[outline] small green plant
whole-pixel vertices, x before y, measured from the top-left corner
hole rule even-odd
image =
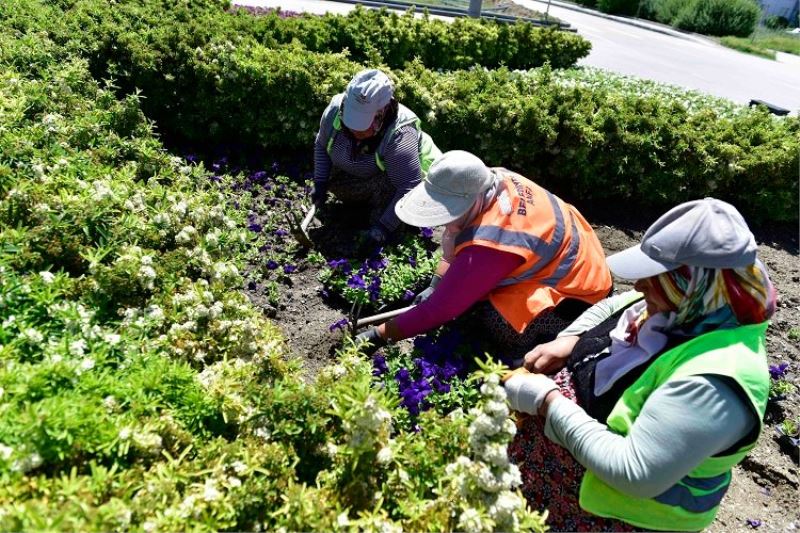
[[[782,398],[794,393],[797,389],[796,385],[787,380],[782,379],[771,381],[769,395],[770,398]]]
[[[789,330],[789,331],[787,335],[790,340],[800,340],[800,327],[794,327]]]
[[[798,437],[800,434],[800,425],[797,420],[794,420],[787,418],[780,425],[781,431],[786,435],[790,437]]]

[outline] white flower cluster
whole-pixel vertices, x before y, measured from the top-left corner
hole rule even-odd
[[[354,450],[372,450],[378,443],[383,450],[388,444],[388,438],[392,430],[392,415],[380,405],[374,396],[370,394],[364,403],[347,414],[343,426],[350,437],[347,445]],[[383,458],[388,462],[392,459],[390,454],[387,460],[387,453],[391,454],[391,448],[387,452],[383,452]]]
[[[470,414],[473,419],[469,427],[469,437],[471,457],[462,456],[447,466],[446,470],[460,496],[468,503],[459,516],[458,529],[466,531],[484,531],[492,528],[504,531],[515,531],[519,529],[519,514],[525,510],[525,501],[513,490],[521,485],[521,475],[516,465],[510,463],[507,453],[507,445],[517,431],[513,421],[508,418],[509,412],[504,389],[500,386],[498,376],[493,374],[489,376],[481,387],[482,403],[480,408],[471,409]]]
[[[91,197],[94,202],[101,202],[107,199],[114,199],[114,192],[111,187],[109,180],[103,179],[93,182],[93,186],[94,190]]]
[[[141,286],[147,290],[154,290],[154,283],[157,277],[157,274],[153,266],[153,256],[145,254],[139,246],[134,245],[126,247],[122,250],[119,256],[115,261],[115,264],[120,264],[128,267],[132,270]]]

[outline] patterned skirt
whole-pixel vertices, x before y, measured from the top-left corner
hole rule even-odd
[[[523,484],[521,489],[532,510],[549,511],[547,523],[551,531],[638,531],[635,527],[620,521],[592,515],[580,508],[578,498],[580,486],[585,468],[577,462],[567,450],[549,440],[544,433],[544,422],[540,416],[523,418],[518,424],[518,432],[509,448],[509,457],[520,468]],[[574,388],[570,372],[565,368],[553,377],[565,397],[576,401]]]
[[[485,300],[476,304],[472,309],[472,318],[480,330],[489,334],[492,342],[491,351],[497,358],[510,364],[514,361],[518,360],[537,345],[553,340],[557,334],[571,324],[590,304],[579,300],[567,299],[554,308],[545,311],[536,316],[522,333],[517,332],[494,307],[490,302]],[[519,362],[513,366],[520,366]]]

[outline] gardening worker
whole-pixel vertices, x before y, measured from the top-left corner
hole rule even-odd
[[[537,343],[551,339],[584,310],[607,296],[611,287],[611,279],[602,248],[592,228],[575,208],[521,175],[502,168],[488,168],[476,155],[463,151],[449,151],[434,162],[427,177],[397,203],[396,213],[405,223],[420,227],[446,225],[442,240],[443,257],[429,288],[419,295],[416,307],[388,322],[360,334],[359,339],[378,346],[384,343],[414,336],[444,324],[471,308],[493,337],[498,356],[519,359]]]
[[[534,508],[549,508],[551,530],[623,531],[638,528],[677,531],[699,531],[712,523],[731,480],[731,469],[753,448],[760,433],[769,393],[769,376],[765,348],[765,331],[776,304],[776,294],[764,266],[756,257],[756,242],[742,217],[731,204],[708,198],[681,204],[658,219],[646,232],[640,244],[607,258],[612,274],[635,281],[635,290],[609,298],[585,312],[553,341],[532,350],[526,357],[525,365],[504,382],[512,409],[536,416],[523,420],[509,454],[522,471],[523,492]],[[553,379],[526,370],[559,371]]]
[[[394,87],[387,75],[375,68],[358,72],[348,85],[345,92],[334,97],[323,113],[315,144],[314,188],[311,199],[318,208],[324,205],[328,191],[345,203],[368,203],[375,211],[371,226],[367,232],[367,245],[371,247],[382,245],[400,223],[394,209],[396,203],[406,193],[418,184],[440,152],[429,136],[420,129],[420,121],[414,113],[394,99]]]

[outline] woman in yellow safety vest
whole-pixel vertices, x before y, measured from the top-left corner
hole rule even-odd
[[[522,471],[523,492],[534,508],[548,508],[552,530],[629,530],[633,527],[674,531],[698,531],[712,523],[731,480],[731,470],[753,448],[760,433],[769,391],[769,378],[764,335],[777,299],[765,267],[756,257],[756,240],[734,206],[710,197],[678,205],[656,221],[646,232],[641,244],[607,258],[612,274],[635,281],[634,290],[606,299],[585,312],[553,341],[536,347],[525,358],[525,368],[517,370],[504,382],[512,409],[536,416],[524,420],[509,452]],[[534,372],[558,372],[552,379]]]
[[[315,145],[314,187],[311,199],[318,208],[325,204],[328,191],[344,203],[368,204],[373,210],[371,223],[365,243],[369,248],[381,245],[400,224],[394,210],[395,204],[405,193],[418,184],[440,152],[429,136],[422,131],[420,118],[394,98],[394,87],[387,75],[376,69],[367,69],[356,74],[343,93],[334,96],[322,115]]]

